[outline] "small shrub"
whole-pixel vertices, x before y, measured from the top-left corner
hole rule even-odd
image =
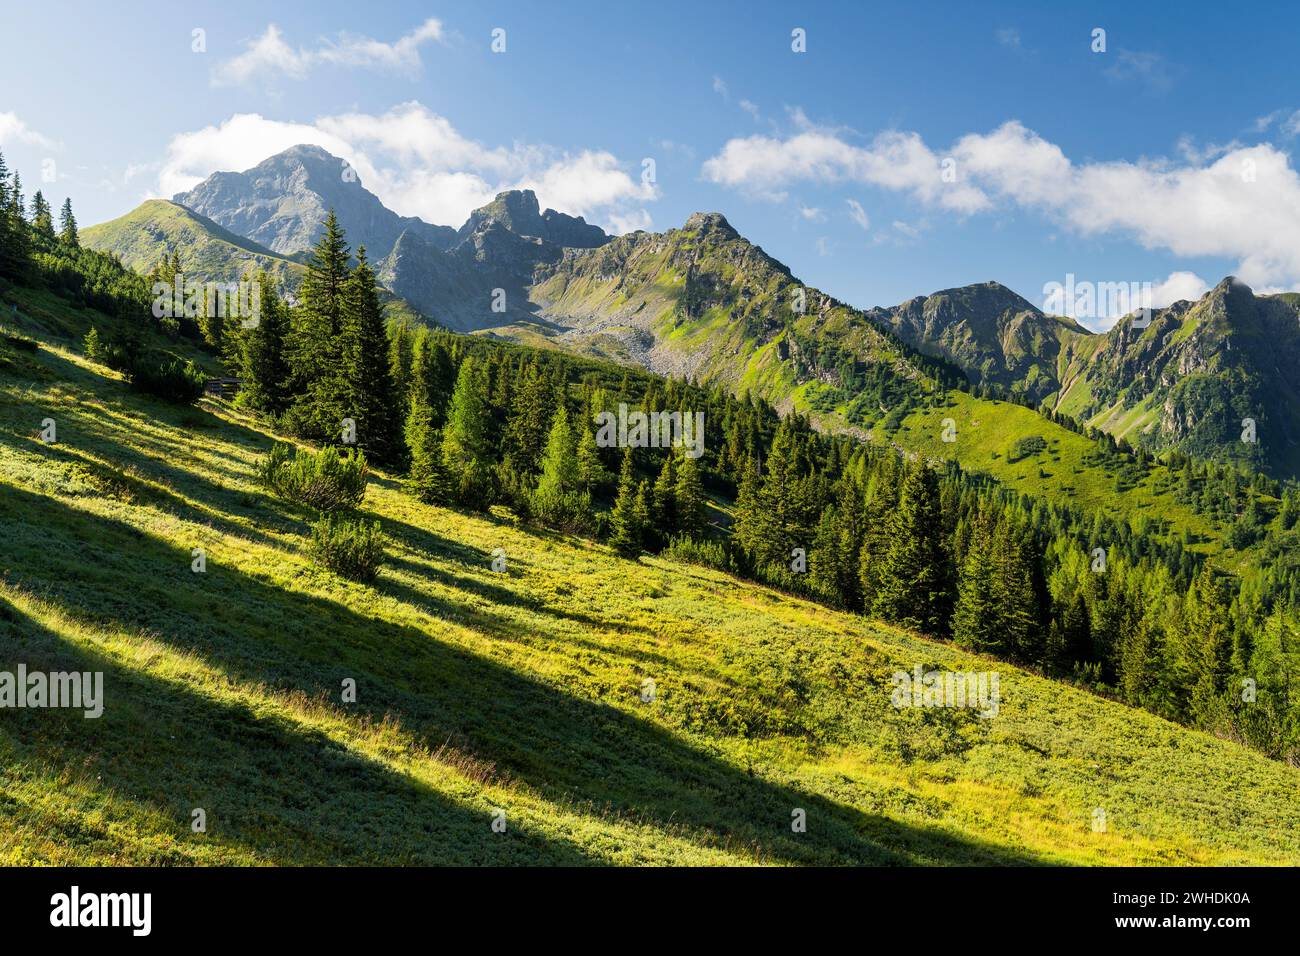
[[[532,520],[546,526],[566,533],[579,534],[587,533],[593,527],[592,502],[590,494],[585,492],[551,494],[532,492],[526,496],[527,512],[526,520]]]
[[[336,515],[325,515],[313,525],[309,553],[316,563],[339,575],[352,580],[367,582],[375,579],[384,556],[384,539],[379,522],[369,523],[362,519]]]
[[[364,496],[368,478],[368,467],[363,452],[350,450],[341,453],[337,448],[327,447],[318,452],[301,450],[294,454],[290,446],[278,442],[259,466],[259,476],[263,484],[280,498],[310,507],[322,513],[329,513],[357,507]]]
[[[206,377],[201,368],[191,361],[168,356],[146,356],[127,369],[126,373],[132,387],[139,391],[182,404],[191,404],[201,397],[205,389]]]
[[[725,542],[717,539],[701,539],[681,535],[671,537],[666,547],[661,551],[661,556],[687,563],[700,565],[731,573],[738,573],[741,567]]]

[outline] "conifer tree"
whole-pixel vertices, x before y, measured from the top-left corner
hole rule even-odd
[[[332,209],[324,222],[324,230],[308,261],[308,270],[300,289],[300,305],[292,311],[294,321],[290,347],[290,361],[305,423],[317,436],[337,436],[343,416],[343,404],[347,397],[343,371],[347,358],[343,353],[341,338],[344,329],[346,300],[345,290],[351,276],[348,264],[351,255],[342,229]]]
[[[368,263],[363,245],[357,250],[358,261],[344,289],[345,307],[343,341],[345,358],[343,398],[345,414],[356,421],[358,442],[371,460],[392,464],[399,458],[398,433],[401,422],[396,416],[397,404],[394,393],[388,356],[389,344],[375,275]]]
[[[4,258],[5,267],[8,274],[15,278],[26,278],[31,268],[31,236],[26,217],[26,212],[19,174],[15,171],[7,194],[7,207],[0,211],[0,217],[6,221],[6,246],[0,253]]]
[[[950,582],[938,483],[935,474],[919,456],[904,481],[898,509],[890,516],[889,527],[890,546],[885,558],[879,588],[872,611],[879,617],[936,636],[946,636],[948,629],[950,610]]]
[[[580,485],[589,493],[597,492],[609,482],[610,476],[601,459],[595,433],[590,427],[580,426],[581,433],[577,448],[577,461]]]
[[[961,571],[957,601],[953,616],[952,630],[954,643],[973,651],[995,653],[1004,650],[1003,610],[993,553],[993,543],[987,528],[981,528],[973,539]]]
[[[488,381],[486,371],[473,357],[467,357],[461,364],[452,396],[442,439],[442,454],[451,482],[451,490],[455,500],[463,505],[486,511],[493,501],[492,470],[492,452],[489,429]]]
[[[644,510],[644,502],[634,476],[631,449],[625,447],[622,461],[617,494],[610,520],[612,529],[609,544],[621,556],[633,558],[641,553],[643,528],[639,511]],[[639,510],[637,498],[641,499]]]
[[[676,456],[670,453],[666,455],[664,463],[653,487],[652,498],[653,515],[652,526],[662,540],[666,541],[679,530],[676,500]]]
[[[706,524],[706,499],[696,458],[683,456],[677,467],[675,490],[675,503],[678,531],[690,537],[697,537],[703,534]]]
[[[34,229],[43,239],[53,241],[56,237],[53,224],[51,207],[41,191],[37,190],[33,197],[32,204],[32,224]]]
[[[239,342],[241,356],[240,367],[244,379],[242,391],[243,399],[250,407],[272,415],[279,415],[289,406],[291,398],[290,387],[291,374],[286,353],[289,322],[287,306],[280,299],[271,278],[264,272],[259,272],[254,280],[258,283],[259,311],[256,324],[242,332]]]
[[[407,490],[425,502],[441,502],[450,500],[452,494],[451,477],[443,457],[443,444],[435,422],[435,416],[430,397],[433,392],[433,351],[427,338],[415,344],[411,362],[408,412],[404,432],[410,465],[407,482]]]
[[[79,247],[79,237],[76,220],[73,212],[70,198],[66,198],[61,209],[59,239],[67,245],[73,248]]]
[[[537,499],[546,502],[559,502],[577,493],[580,487],[580,479],[574,439],[565,405],[561,404],[554,415],[542,459],[541,474],[536,491]]]

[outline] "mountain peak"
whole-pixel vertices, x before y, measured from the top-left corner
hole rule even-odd
[[[447,227],[429,225],[414,217],[402,217],[383,206],[378,197],[364,188],[349,163],[317,145],[298,144],[269,157],[244,172],[216,172],[190,190],[176,195],[174,201],[212,220],[227,229],[285,256],[309,250],[320,235],[322,221],[332,208],[347,231],[349,243],[354,247],[365,244],[375,260],[385,256],[404,229],[419,230],[432,244],[444,249],[455,234]]]
[[[561,247],[592,248],[605,244],[609,238],[600,227],[588,223],[581,217],[573,217],[548,208],[542,213],[538,198],[532,189],[515,189],[501,192],[489,203],[473,211],[458,232],[458,237],[462,241],[487,224],[496,222],[518,236],[537,238]]]
[[[688,218],[683,227],[686,231],[694,231],[703,234],[719,234],[725,238],[738,238],[739,234],[731,225],[722,213],[716,212],[695,212]]]

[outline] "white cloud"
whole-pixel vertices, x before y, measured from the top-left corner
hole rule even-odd
[[[747,99],[741,99],[739,103],[740,108],[747,113],[756,121],[761,120],[761,115],[758,105]]]
[[[569,153],[546,145],[524,144],[490,147],[462,136],[447,119],[412,101],[380,114],[352,113],[321,117],[311,123],[277,121],[255,114],[237,114],[218,125],[176,135],[168,145],[158,178],[158,195],[168,197],[191,188],[214,171],[242,171],[296,144],[318,145],[353,166],[362,184],[395,211],[434,223],[460,225],[471,211],[507,188],[533,188],[543,206],[611,225],[649,222],[649,213],[639,206],[659,198],[656,186],[631,177],[612,153],[590,150]]]
[[[724,145],[720,153],[703,164],[704,179],[726,186],[741,188],[756,196],[777,201],[787,198],[786,185],[803,180],[826,183],[857,182],[910,192],[920,200],[966,214],[986,208],[989,200],[978,190],[964,183],[943,183],[941,176],[941,159],[929,150],[917,133],[883,132],[867,148],[847,143],[838,132],[812,125],[800,111],[792,115],[801,131],[785,139],[761,135],[732,139]]]
[[[1197,301],[1212,287],[1197,274],[1187,271],[1172,272],[1163,282],[1153,283],[1150,304],[1152,308],[1164,308],[1180,300]]]
[[[213,86],[246,84],[258,76],[280,75],[292,79],[303,79],[315,66],[322,64],[383,70],[415,75],[421,67],[420,46],[431,41],[441,41],[444,36],[442,24],[438,19],[430,18],[414,30],[391,44],[362,36],[342,32],[333,40],[322,40],[316,48],[294,47],[287,43],[276,24],[269,24],[263,34],[251,41],[242,53],[217,65],[210,74]]]
[[[821,221],[825,218],[821,208],[800,205],[799,212],[802,218],[809,221]]]
[[[712,89],[714,93],[719,95],[725,99],[729,99],[729,93],[727,85],[721,77],[715,75],[712,79]]]
[[[32,128],[13,112],[0,112],[0,145],[8,145],[14,142],[53,150],[61,148],[56,142]]]
[[[849,198],[845,201],[849,209],[849,215],[853,222],[864,230],[870,230],[870,224],[869,218],[862,205],[856,199]]]
[[[862,183],[907,194],[922,204],[963,215],[1016,207],[1038,211],[1084,236],[1124,235],[1151,249],[1163,249],[1184,257],[1220,256],[1238,260],[1237,274],[1251,286],[1291,285],[1300,280],[1300,178],[1288,154],[1268,144],[1245,146],[1238,144],[1203,151],[1185,150],[1180,160],[1166,159],[1073,163],[1059,147],[1013,120],[987,133],[963,136],[942,156],[954,159],[956,182],[942,182],[940,157],[914,133],[892,131],[878,135],[867,147],[848,143],[841,132],[822,129],[802,130],[782,139],[760,136],[733,139],[702,165],[705,179],[770,199],[784,199],[786,188],[801,181]]]

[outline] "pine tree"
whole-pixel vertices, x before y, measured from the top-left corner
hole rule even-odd
[[[349,266],[350,253],[342,229],[332,209],[324,222],[324,230],[308,261],[308,270],[300,289],[300,305],[293,310],[293,333],[290,340],[290,362],[304,422],[317,437],[334,437],[338,435],[343,415],[343,404],[347,397],[344,370],[347,357],[343,353],[341,338],[345,320],[345,289],[351,277]]]
[[[76,220],[73,212],[70,198],[65,198],[61,211],[59,238],[65,244],[73,248],[79,247],[79,238]]]
[[[653,487],[652,498],[653,515],[652,520],[652,527],[662,541],[666,541],[679,530],[675,497],[676,493],[676,456],[670,452],[665,458],[664,463]]]
[[[957,601],[953,616],[952,630],[954,643],[977,652],[998,653],[1005,649],[1005,635],[1003,629],[1003,611],[993,552],[993,544],[988,528],[980,528],[972,541],[961,570]]]
[[[706,525],[706,498],[700,476],[697,459],[688,455],[683,457],[677,467],[675,491],[675,501],[678,529],[681,533],[690,537],[699,537],[704,533]]]
[[[492,452],[489,429],[488,381],[485,369],[468,356],[461,364],[442,436],[442,455],[451,480],[451,491],[456,500],[463,505],[486,511],[493,501],[492,470]]]
[[[444,461],[442,441],[436,426],[430,395],[434,392],[431,377],[434,372],[432,349],[427,339],[415,345],[411,363],[407,418],[404,431],[410,466],[407,481],[407,490],[425,502],[442,502],[450,500],[452,491],[450,473]]]
[[[580,491],[580,479],[574,439],[565,405],[561,404],[554,416],[542,458],[541,474],[536,491],[536,497],[543,502],[560,502]]]
[[[31,271],[31,235],[26,218],[26,212],[19,174],[15,171],[8,189],[6,207],[0,210],[0,218],[6,221],[6,245],[0,252],[6,273],[13,278],[25,279]]]
[[[256,278],[259,295],[259,312],[256,325],[244,330],[240,338],[241,370],[244,378],[242,392],[244,402],[254,409],[273,415],[281,414],[290,405],[290,370],[286,352],[289,321],[286,305],[280,300],[272,280],[265,272],[259,272]]]
[[[345,313],[342,339],[345,357],[344,380],[344,413],[356,421],[358,442],[371,460],[392,464],[399,458],[397,404],[393,388],[388,354],[389,344],[375,275],[368,263],[363,245],[357,252],[358,261],[344,289]]]
[[[611,515],[611,535],[608,543],[621,556],[633,558],[641,554],[643,525],[639,523],[638,506],[638,487],[633,473],[631,449],[625,447],[619,479],[617,495]]]
[[[882,618],[936,636],[947,635],[949,621],[950,581],[937,477],[919,456],[904,482],[898,509],[890,516],[889,527],[890,547],[885,557],[880,587],[873,606],[873,613]]]
[[[34,229],[43,239],[52,241],[56,238],[52,218],[52,209],[39,189],[33,196],[32,205],[32,224]]]
[[[581,427],[581,434],[576,451],[580,485],[589,493],[596,493],[609,482],[610,476],[601,459],[594,431],[589,427]]]

